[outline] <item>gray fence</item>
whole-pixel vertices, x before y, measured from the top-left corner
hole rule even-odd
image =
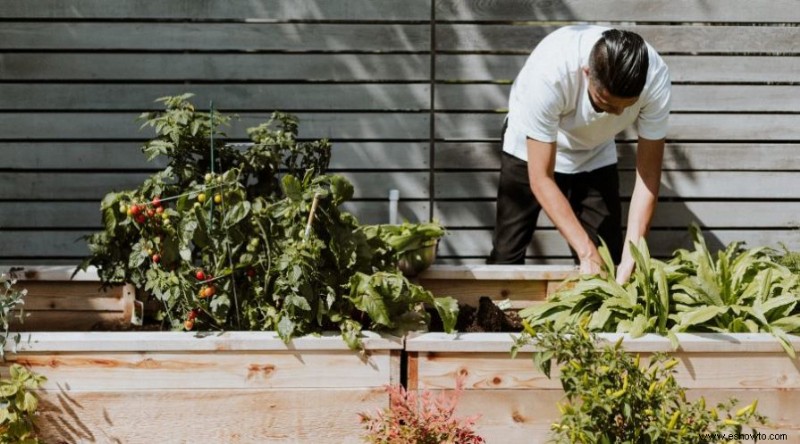
[[[400,215],[413,221],[437,218],[451,229],[439,252],[441,262],[482,262],[490,249],[499,161],[499,131],[511,82],[536,43],[551,30],[569,23],[596,23],[638,31],[664,55],[672,73],[674,97],[661,198],[650,239],[655,254],[667,255],[675,248],[688,245],[687,225],[694,220],[703,226],[714,247],[739,239],[755,245],[800,247],[800,175],[800,77],[800,9],[796,0],[403,0],[213,0],[107,1],[7,0],[0,3],[0,260],[4,263],[74,263],[88,251],[77,238],[100,228],[99,199],[108,191],[134,187],[161,165],[146,162],[138,147],[153,135],[133,121],[141,111],[157,109],[154,98],[193,91],[200,107],[213,100],[218,109],[241,116],[229,132],[235,141],[246,140],[244,129],[266,119],[274,109],[298,114],[302,138],[330,138],[334,143],[333,169],[354,181],[357,199],[348,206],[363,222],[386,222],[388,189],[400,189]],[[531,262],[568,262],[568,247],[543,215],[529,258]],[[628,197],[633,186],[634,134],[619,135],[623,193]]]

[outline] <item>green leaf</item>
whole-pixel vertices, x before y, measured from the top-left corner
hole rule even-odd
[[[18,390],[17,385],[12,383],[6,382],[0,382],[0,397],[7,398],[16,394]]]
[[[284,193],[290,200],[295,201],[300,201],[303,199],[302,186],[299,180],[295,177],[289,174],[288,174],[283,177],[282,182],[282,186]]]
[[[23,398],[22,405],[19,407],[24,411],[30,413],[34,413],[38,407],[38,401],[36,397],[31,393],[26,391]]]
[[[700,325],[728,311],[727,307],[706,306],[692,311],[684,312],[680,317],[680,325],[682,329],[685,329],[694,326]]]
[[[247,201],[242,201],[235,204],[225,213],[223,221],[223,226],[227,228],[232,227],[241,221],[249,215],[251,207],[251,204]]]
[[[454,331],[458,315],[458,301],[451,297],[439,297],[433,299],[434,306],[442,320],[445,332],[450,333]]]

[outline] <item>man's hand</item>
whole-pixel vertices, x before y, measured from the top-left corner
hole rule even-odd
[[[623,259],[622,262],[618,265],[616,273],[616,282],[622,285],[626,283],[629,279],[633,272],[635,267],[635,263],[628,253]]]
[[[588,254],[580,257],[580,266],[579,273],[582,275],[599,275],[603,274],[602,263],[602,259],[599,254],[596,248],[592,246]]]

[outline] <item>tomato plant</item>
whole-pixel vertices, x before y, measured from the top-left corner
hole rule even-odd
[[[166,105],[166,111],[143,114],[144,126],[154,127],[157,137],[142,147],[150,160],[165,155],[167,168],[152,175],[137,189],[107,194],[101,204],[104,230],[87,237],[91,255],[81,265],[82,270],[93,264],[105,284],[128,282],[159,301],[162,308],[157,318],[173,329],[217,329],[275,330],[284,338],[338,328],[352,347],[358,347],[361,328],[392,330],[424,327],[429,318],[423,304],[437,309],[450,330],[454,325],[457,305],[451,298],[434,298],[430,293],[406,280],[398,271],[393,248],[372,231],[358,224],[356,218],[339,207],[353,196],[353,186],[342,176],[325,174],[330,160],[331,144],[326,140],[298,142],[299,124],[294,116],[275,112],[269,121],[247,131],[253,143],[244,150],[224,143],[212,152],[210,144],[212,131],[216,140],[224,140],[223,126],[231,119],[225,115],[197,111],[185,95],[158,99]],[[311,231],[305,230],[313,202],[317,202]],[[196,313],[190,320],[186,313]]]

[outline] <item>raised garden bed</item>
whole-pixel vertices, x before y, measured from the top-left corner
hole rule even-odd
[[[272,332],[237,332],[213,333],[134,331],[114,332],[74,332],[22,332],[17,354],[7,347],[2,370],[6,376],[8,366],[16,362],[48,378],[40,394],[40,419],[37,423],[43,442],[142,442],[153,439],[162,442],[360,442],[359,412],[385,407],[389,401],[383,386],[400,381],[400,357],[403,339],[366,332],[364,353],[350,351],[338,333],[320,337],[300,337],[286,344]],[[57,294],[86,293],[88,280],[73,282],[59,280]],[[30,288],[27,301],[37,301],[41,295],[30,279],[20,283]],[[28,275],[44,281],[61,275],[39,273]],[[63,305],[57,305],[51,311],[57,314]],[[94,318],[92,309],[83,314]]]
[[[462,415],[481,414],[476,430],[491,443],[518,442],[546,442],[551,424],[560,417],[556,404],[564,395],[555,369],[550,380],[536,369],[530,358],[533,347],[523,348],[514,360],[509,354],[514,339],[510,333],[467,333],[461,334],[427,333],[405,340],[408,357],[408,385],[410,389],[454,390],[457,375],[465,377],[465,389],[457,412]],[[691,397],[704,396],[711,404],[735,396],[743,406],[758,398],[759,411],[774,423],[773,427],[760,429],[762,433],[786,433],[789,438],[777,442],[800,443],[800,360],[790,358],[770,334],[679,334],[680,347],[674,354],[680,361],[676,381],[687,389],[687,395]],[[668,352],[672,350],[668,340],[655,334],[635,339],[626,338],[623,343],[626,350],[642,354],[643,358],[654,352]],[[599,338],[613,342],[621,335],[600,333]],[[800,337],[793,340],[794,349],[800,351]]]

